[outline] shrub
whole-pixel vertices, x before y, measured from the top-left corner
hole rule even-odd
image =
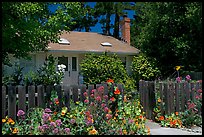
[[[116,83],[121,82],[125,83],[126,79],[127,79],[128,75],[121,60],[120,59],[116,54],[112,55],[107,55],[107,53],[106,52],[101,55],[91,54],[86,54],[85,58],[80,64],[81,68],[81,72],[84,77],[84,80],[85,84],[97,84],[103,82],[104,82],[109,78],[113,79]]]
[[[142,79],[143,80],[155,80],[159,75],[160,77],[161,72],[160,71],[155,65],[155,62],[152,58],[151,60],[143,54],[138,55],[140,56],[134,56],[131,68],[132,68],[132,75],[133,77],[136,81],[137,82]]]

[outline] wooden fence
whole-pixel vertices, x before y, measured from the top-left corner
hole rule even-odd
[[[146,117],[150,119],[154,119],[153,114],[153,108],[155,107],[156,103],[156,98],[155,93],[159,94],[161,101],[162,105],[164,102],[164,108],[161,107],[161,111],[162,115],[167,114],[169,115],[170,114],[173,112],[183,112],[185,109],[185,104],[186,106],[188,100],[191,99],[191,100],[195,100],[195,99],[197,92],[194,92],[198,90],[198,89],[202,89],[202,83],[198,82],[191,83],[185,82],[180,83],[170,82],[163,82],[147,81],[141,80],[139,83],[139,91],[141,103],[143,107],[143,111],[146,112]]]
[[[2,86],[2,119],[6,116],[16,119],[16,115],[18,110],[20,109],[26,112],[29,108],[38,107],[44,108],[49,106],[45,106],[47,101],[49,101],[51,96],[51,91],[54,90],[56,91],[59,99],[59,104],[60,108],[63,104],[70,110],[70,103],[72,99],[75,103],[78,101],[83,101],[86,99],[83,95],[84,91],[88,93],[88,97],[90,100],[90,94],[93,89],[95,89],[95,94],[99,93],[98,92],[98,87],[103,86],[104,88],[104,95],[108,95],[109,90],[107,83],[101,83],[103,84],[89,85],[79,85],[63,86],[59,85],[53,86],[45,86],[41,85],[35,86],[20,86],[22,85],[16,86]],[[124,99],[123,90],[124,89],[122,84],[119,84],[113,83],[111,88],[110,89],[112,91],[114,90],[114,86],[117,86],[121,92]],[[62,98],[64,98],[64,102],[62,102]],[[107,104],[107,99],[106,102]]]

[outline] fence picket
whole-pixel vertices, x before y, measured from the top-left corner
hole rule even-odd
[[[8,86],[8,117],[9,117],[15,120],[16,118],[16,87],[14,86]]]
[[[18,105],[18,110],[20,110],[20,109],[24,111],[25,113],[26,109],[26,87],[24,86],[19,85],[17,88],[18,88],[18,102],[19,100]]]
[[[6,114],[6,86],[2,86],[2,118],[5,118]]]
[[[180,112],[180,108],[179,97],[180,92],[179,87],[179,83],[175,83],[175,103],[176,107],[175,105],[176,112]]]
[[[31,85],[33,86],[28,86],[28,108],[32,108],[35,107],[35,86]]]
[[[40,107],[44,108],[45,107],[45,103],[44,90],[44,86],[42,85],[38,85],[37,88],[37,92],[38,94],[37,99],[38,107]]]

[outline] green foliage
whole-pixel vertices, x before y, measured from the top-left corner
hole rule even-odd
[[[157,67],[159,67],[164,77],[169,76],[173,71],[174,66],[179,65],[184,66],[185,70],[189,70],[200,71],[202,70],[202,41],[201,43],[202,35],[202,6],[201,2],[141,2],[136,4],[136,10],[137,16],[131,29],[131,34],[132,44],[138,48],[149,57],[155,58],[158,62],[157,63]]]
[[[80,65],[81,67],[81,72],[84,77],[84,80],[85,84],[98,84],[102,82],[106,82],[108,78],[114,79],[115,83],[125,83],[126,80],[128,76],[126,71],[120,59],[116,54],[112,55],[109,55],[106,53],[101,54],[103,55],[89,54],[86,55],[84,61],[83,59]]]
[[[155,66],[155,62],[154,60],[150,60],[149,58],[142,54],[141,54],[137,56],[134,56],[132,64],[132,73],[133,73],[132,75],[134,79],[138,82],[142,79],[143,80],[154,80],[160,76],[160,70],[156,67]]]
[[[47,2],[3,2],[2,5],[2,46],[2,58],[3,63],[8,64],[8,55],[13,54],[17,58],[25,58],[29,57],[30,52],[45,51],[47,46],[49,42],[55,42],[59,39],[58,35],[62,32],[59,30],[65,30],[69,31],[71,29],[65,24],[74,24],[73,18],[79,16],[83,16],[85,13],[85,9],[81,7],[80,2],[61,2],[57,3]],[[58,5],[55,14],[47,8],[54,5]]]

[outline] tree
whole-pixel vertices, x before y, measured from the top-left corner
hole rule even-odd
[[[135,21],[135,24],[132,32],[132,36],[134,41],[134,45],[138,48],[149,57],[156,58],[157,62],[157,66],[161,71],[164,76],[169,76],[174,70],[175,66],[180,65],[184,66],[184,69],[187,70],[201,71],[202,69],[202,15],[202,2],[149,2],[144,3],[140,3],[136,3],[136,11],[138,20]],[[135,38],[133,37],[137,34]]]
[[[27,58],[31,52],[43,51],[47,49],[46,48],[49,42],[57,42],[59,39],[60,30],[65,30],[69,31],[70,30],[69,26],[64,25],[68,22],[72,24],[76,23],[72,20],[77,16],[85,14],[85,10],[80,6],[82,5],[78,2],[62,2],[58,3],[42,2],[3,2],[2,5],[2,62],[7,65],[9,60],[8,55],[11,54],[17,58]],[[54,5],[58,6],[55,12],[53,12],[48,8]]]

